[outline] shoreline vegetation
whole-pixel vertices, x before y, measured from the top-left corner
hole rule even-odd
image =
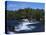
[[[44,21],[45,16],[44,15],[44,9],[37,9],[27,8],[23,8],[25,9],[21,9],[13,11],[5,10],[6,14],[4,15],[7,15],[7,20],[14,20],[17,19],[15,20],[23,19],[27,19],[25,18],[32,20],[30,19],[35,19],[39,21]]]

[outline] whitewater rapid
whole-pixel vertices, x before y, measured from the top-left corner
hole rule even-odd
[[[26,30],[24,31],[32,30],[36,28],[36,26],[32,26],[28,27],[29,24],[35,24],[39,22],[33,22],[31,21],[30,23],[28,19],[23,19],[21,20],[25,21],[20,24],[21,25],[15,26],[15,31],[19,31]]]

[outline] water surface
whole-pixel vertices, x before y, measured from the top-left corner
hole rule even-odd
[[[44,30],[44,25],[39,21],[34,20],[36,21],[32,20],[29,21],[28,19],[23,19],[21,20],[8,20],[7,23],[7,32],[10,33],[12,32],[17,33],[23,33],[36,32],[43,32]]]

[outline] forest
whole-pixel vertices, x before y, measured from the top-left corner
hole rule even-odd
[[[13,20],[18,19],[16,20],[21,19],[27,19],[25,18],[30,19],[32,19],[30,18],[35,19],[39,21],[40,21],[40,19],[44,21],[44,9],[37,9],[27,8],[23,8],[25,9],[21,9],[13,11],[5,10],[7,17],[6,15],[8,21],[9,20]]]

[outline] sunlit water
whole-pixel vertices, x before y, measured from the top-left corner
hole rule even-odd
[[[34,20],[36,21],[30,20],[30,21],[27,19],[22,19],[22,22],[17,22],[20,24],[16,25],[16,23],[15,25],[16,21],[14,22],[13,20],[13,23],[10,23],[8,24],[12,26],[10,27],[14,26],[14,32],[10,31],[7,32],[10,34],[15,34],[15,32],[27,32],[31,31],[29,32],[36,31],[40,31],[41,27],[40,26],[42,25],[38,24],[41,22]]]

